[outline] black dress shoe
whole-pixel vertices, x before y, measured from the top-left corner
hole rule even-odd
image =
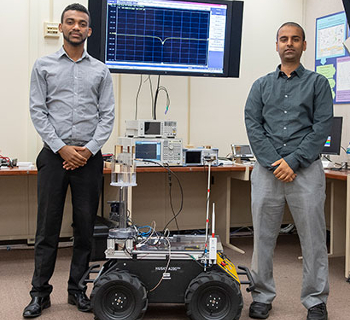
[[[264,319],[268,318],[269,314],[269,312],[272,308],[272,304],[268,304],[257,302],[254,301],[250,306],[249,311],[249,317],[256,319]]]
[[[308,310],[307,320],[327,320],[328,318],[328,314],[327,310],[326,305],[325,303],[321,303],[310,308]]]
[[[69,293],[68,296],[68,303],[72,305],[76,305],[79,311],[86,312],[90,312],[91,310],[91,306],[89,298],[88,298],[84,292],[79,292],[75,293]]]
[[[23,317],[26,318],[33,318],[37,317],[41,315],[43,309],[49,308],[51,305],[50,298],[51,297],[48,296],[44,297],[33,297],[31,301],[28,306],[24,309],[23,313]]]

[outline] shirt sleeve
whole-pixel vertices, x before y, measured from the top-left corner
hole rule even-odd
[[[252,149],[255,156],[258,162],[264,167],[270,170],[274,170],[271,164],[280,159],[281,157],[276,150],[266,135],[266,132],[263,126],[263,118],[262,111],[264,106],[262,101],[261,86],[260,80],[256,80],[253,85],[248,96],[245,107],[245,121],[248,138]]]
[[[113,84],[111,76],[109,71],[106,67],[104,71],[104,76],[100,84],[99,89],[99,104],[98,108],[99,112],[99,119],[97,127],[94,134],[92,138],[86,145],[86,146],[91,152],[94,156],[101,148],[108,139],[113,129],[114,119],[114,105]]]
[[[40,64],[38,60],[34,64],[31,76],[30,91],[30,113],[33,124],[38,133],[42,139],[55,153],[66,144],[57,136],[55,129],[52,125],[49,120],[49,114],[46,102],[47,88],[44,71],[40,68]]]
[[[314,84],[314,107],[312,131],[306,135],[296,150],[284,158],[294,172],[299,168],[301,163],[312,163],[318,157],[322,150],[326,140],[331,131],[333,114],[333,102],[332,95],[328,80],[319,74]]]

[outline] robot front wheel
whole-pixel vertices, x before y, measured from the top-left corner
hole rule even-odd
[[[137,320],[142,319],[147,308],[148,303],[146,290],[144,286],[137,277],[125,271],[121,271],[113,270],[103,275],[96,281],[90,297],[94,314],[96,319],[103,320]]]
[[[243,301],[239,283],[227,274],[222,272],[214,271],[200,273],[196,278],[191,281],[185,294],[185,300],[187,311],[187,315],[193,320],[210,320],[214,319],[225,320],[239,320],[243,306]]]

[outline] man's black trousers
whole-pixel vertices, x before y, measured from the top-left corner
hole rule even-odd
[[[44,147],[37,157],[38,205],[37,228],[35,243],[35,268],[32,283],[31,296],[48,296],[52,291],[52,286],[48,283],[54,271],[66,195],[68,186],[70,185],[73,210],[73,253],[68,284],[68,292],[73,293],[79,291],[78,284],[81,278],[88,267],[91,251],[94,222],[97,213],[103,174],[103,161],[101,151],[90,158],[85,166],[72,170],[63,170],[63,159],[49,149]]]

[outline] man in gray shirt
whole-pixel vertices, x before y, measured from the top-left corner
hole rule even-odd
[[[297,228],[303,255],[303,284],[301,294],[301,301],[308,310],[307,320],[327,320],[326,304],[329,291],[328,276],[328,264],[324,210],[325,190],[325,176],[319,155],[331,129],[333,113],[332,95],[327,79],[321,75],[305,69],[300,62],[301,55],[306,49],[305,33],[301,26],[291,21],[282,25],[277,33],[276,51],[280,54],[281,63],[275,71],[255,81],[248,96],[245,109],[245,118],[248,137],[257,161],[251,176],[252,194],[252,212],[254,232],[254,250],[252,260],[252,273],[258,293],[253,292],[253,302],[250,307],[249,314],[252,318],[264,319],[268,317],[276,294],[273,276],[273,254],[283,217],[285,202],[287,202]]]
[[[37,158],[38,178],[38,208],[37,229],[35,243],[35,268],[32,281],[31,302],[24,310],[23,317],[30,318],[40,316],[43,309],[50,307],[50,295],[53,286],[48,283],[54,271],[65,200],[68,184],[71,188],[73,211],[73,234],[74,238],[73,253],[68,284],[68,303],[76,305],[80,311],[91,311],[90,302],[85,293],[77,286],[88,266],[90,258],[94,222],[97,212],[103,174],[103,158],[100,150],[112,132],[114,120],[114,103],[112,79],[108,69],[104,64],[88,55],[84,48],[85,39],[91,34],[89,11],[81,4],[72,4],[65,8],[62,14],[59,28],[65,40],[63,46],[58,52],[41,58],[36,61],[32,70],[30,94],[30,114],[35,127],[44,142],[44,146]]]

